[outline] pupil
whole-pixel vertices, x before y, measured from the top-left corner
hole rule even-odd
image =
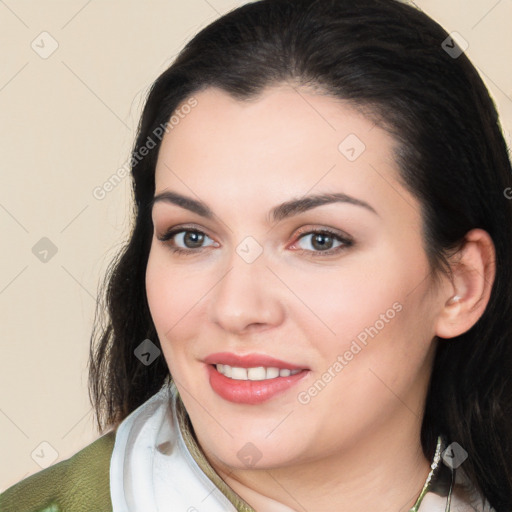
[[[185,245],[189,247],[197,247],[202,245],[203,239],[203,235],[199,233],[195,232],[187,232],[184,238]]]
[[[323,234],[316,234],[313,239],[313,244],[312,244],[315,248],[316,249],[321,249],[323,250],[328,249],[332,247],[333,240],[331,236]]]

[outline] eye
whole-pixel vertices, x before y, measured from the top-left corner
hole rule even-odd
[[[301,235],[294,245],[301,250],[322,255],[326,255],[336,253],[353,245],[353,241],[348,237],[323,229],[323,230],[310,231]]]
[[[180,231],[174,235],[174,241],[177,246],[181,248],[195,249],[202,247],[206,240],[210,240],[211,244],[214,241],[205,234],[198,231],[192,231],[188,230],[186,231]]]
[[[194,229],[185,229],[181,228],[175,228],[168,231],[163,235],[158,237],[159,240],[169,244],[172,251],[178,253],[191,253],[198,252],[206,247],[218,244],[202,231]]]

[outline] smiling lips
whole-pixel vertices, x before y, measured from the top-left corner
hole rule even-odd
[[[302,367],[263,355],[253,354],[240,356],[232,353],[217,353],[209,356],[203,361],[207,364],[207,370],[209,374],[209,381],[212,388],[219,396],[233,403],[254,404],[259,404],[289,389],[310,371],[306,368]]]

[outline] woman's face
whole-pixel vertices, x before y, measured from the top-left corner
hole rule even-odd
[[[218,89],[209,88],[195,95],[196,106],[180,117],[163,139],[156,170],[156,198],[152,211],[154,231],[146,278],[149,305],[165,357],[203,449],[212,460],[228,467],[281,467],[349,453],[354,448],[390,441],[400,431],[419,437],[424,399],[431,369],[436,318],[443,302],[434,286],[422,241],[420,205],[399,183],[391,136],[365,117],[332,98],[283,85],[267,89],[259,98],[241,103]],[[166,241],[159,240],[172,230]]]

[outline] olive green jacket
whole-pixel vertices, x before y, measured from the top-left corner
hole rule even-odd
[[[9,488],[0,495],[0,512],[112,512],[112,506],[110,496],[110,481],[109,476],[110,462],[115,440],[115,432],[111,431],[69,458],[45,469],[23,480]]]

